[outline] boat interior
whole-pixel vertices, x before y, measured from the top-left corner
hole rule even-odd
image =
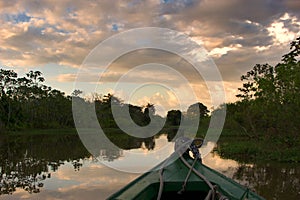
[[[186,190],[182,190],[182,182],[165,182],[164,184],[164,188],[162,193],[161,200],[168,200],[172,199],[172,200],[193,199],[205,199],[208,194],[208,191],[211,189],[203,182],[199,182],[194,181],[196,182],[188,182],[185,189]],[[150,185],[142,191],[134,198],[135,200],[140,199],[147,199],[156,200],[157,198],[157,192],[159,189],[160,183],[158,182]]]

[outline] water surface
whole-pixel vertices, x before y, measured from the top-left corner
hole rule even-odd
[[[145,157],[147,162],[132,164],[134,161],[127,157],[126,151],[101,149],[98,156],[94,157],[84,148],[77,135],[62,134],[27,135],[1,136],[0,141],[0,186],[1,188],[0,199],[86,199],[104,199],[140,175],[135,173],[126,173],[115,170],[106,166],[111,164],[128,166],[129,167],[135,166],[137,171],[150,168],[161,159],[174,151],[170,148],[166,150],[166,154],[159,159],[154,156],[149,156],[155,149],[160,148],[169,143],[167,135],[161,135],[156,138],[123,140],[118,145],[127,150],[132,151],[140,155]],[[227,159],[222,159],[217,153],[211,153],[203,159],[205,164],[255,191],[267,199],[299,199],[300,195],[300,185],[299,181],[300,173],[300,168],[299,164],[266,163],[239,163],[233,160]]]

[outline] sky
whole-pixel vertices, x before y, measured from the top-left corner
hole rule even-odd
[[[30,70],[40,70],[46,79],[46,84],[63,91],[68,95],[75,89],[74,83],[85,59],[96,46],[111,37],[135,28],[152,27],[166,28],[184,33],[195,42],[203,46],[219,70],[222,77],[227,103],[236,101],[237,88],[241,86],[240,76],[250,70],[256,63],[269,63],[274,65],[280,61],[282,55],[289,51],[289,43],[295,38],[300,36],[300,0],[255,0],[251,1],[243,0],[148,0],[116,1],[106,0],[65,0],[61,1],[39,0],[10,1],[0,0],[0,68],[12,69],[22,75]],[[184,91],[186,89],[176,84],[176,77],[173,72],[163,67],[155,66],[151,70],[133,71],[130,75],[130,81],[122,82],[124,89],[116,92],[114,85],[122,75],[138,65],[156,62],[170,66],[185,76],[198,99],[210,108],[212,104],[207,86],[201,77],[196,76],[189,64],[175,55],[156,50],[140,50],[123,55],[114,61],[101,81],[92,81],[91,74],[87,77],[86,84],[97,85],[95,92],[104,94],[108,92],[114,93],[122,98],[126,96],[126,89],[135,86],[135,92],[131,92],[130,101],[136,104],[143,104],[150,102],[158,106],[165,106],[165,110],[177,108],[179,103],[188,105],[188,102],[179,102],[179,96],[171,89]],[[164,89],[162,85],[166,79],[175,84]],[[116,43],[110,47],[112,52],[122,44]],[[141,84],[150,81],[155,86],[149,87]],[[84,91],[87,96],[88,91]]]

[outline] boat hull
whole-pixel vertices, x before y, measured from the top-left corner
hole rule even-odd
[[[142,175],[114,194],[107,199],[110,200],[139,200],[137,199],[152,200],[157,199],[161,184],[163,184],[161,199],[205,199],[210,190],[209,185],[195,173],[191,172],[183,192],[182,190],[184,181],[185,181],[190,170],[190,169],[178,156],[172,158],[170,162],[166,164],[167,160],[157,166],[152,170]],[[230,179],[222,174],[204,165],[199,161],[194,163],[194,159],[188,156],[184,156],[184,158],[182,157],[190,166],[194,164],[193,168],[202,175],[210,182],[218,192],[219,196],[225,197],[228,199],[237,200],[246,199],[261,200],[265,199],[261,197],[247,188]],[[161,178],[163,178],[163,183],[161,182]],[[163,175],[161,172],[163,167]]]

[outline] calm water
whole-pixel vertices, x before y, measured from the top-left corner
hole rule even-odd
[[[125,166],[132,161],[127,156],[127,151],[109,151],[102,149],[97,157],[92,157],[89,152],[85,149],[76,135],[55,135],[15,136],[0,136],[0,175],[1,179],[0,184],[0,199],[47,199],[51,200],[66,199],[104,199],[117,190],[138,176],[139,174],[121,172],[110,168],[101,163]],[[295,164],[264,163],[258,164],[241,164],[233,160],[225,159],[220,158],[216,153],[211,153],[203,159],[205,164],[244,185],[254,190],[267,199],[300,199],[300,166]],[[144,140],[140,139],[116,140],[117,145],[132,152],[145,156],[149,162],[137,163],[135,171],[142,171],[149,168],[165,156],[172,152],[171,148],[166,149],[166,154],[159,158],[149,156],[153,150],[170,144],[166,135],[162,135],[157,138],[152,138]]]

